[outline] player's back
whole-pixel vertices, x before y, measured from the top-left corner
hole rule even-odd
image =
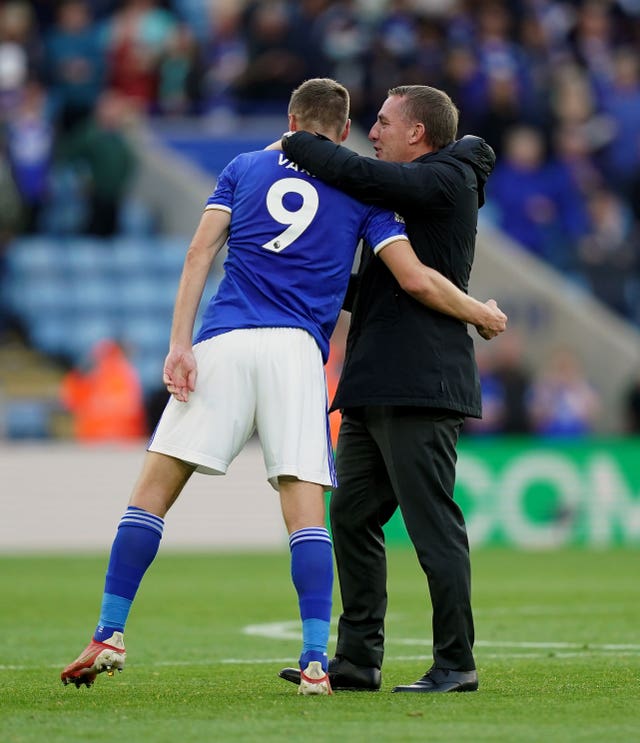
[[[207,309],[197,341],[238,328],[261,327],[303,327],[315,337],[326,359],[329,338],[339,314],[359,239],[363,237],[374,246],[378,240],[387,238],[386,232],[403,234],[403,229],[389,218],[388,213],[368,207],[325,184],[299,168],[280,152],[260,151],[242,155],[234,159],[222,173],[214,193],[207,203],[207,208],[221,208],[232,212],[224,279]]]

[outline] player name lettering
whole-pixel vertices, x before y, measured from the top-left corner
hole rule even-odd
[[[316,178],[308,171],[300,167],[295,163],[289,160],[282,154],[279,154],[278,164],[288,169],[292,169],[297,172],[304,173],[310,176]]]

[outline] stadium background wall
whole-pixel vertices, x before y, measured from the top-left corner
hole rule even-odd
[[[538,439],[496,438],[464,440],[460,447],[456,496],[466,516],[471,542],[476,547],[502,545],[525,549],[549,549],[565,546],[600,547],[619,546],[640,547],[640,439],[605,438],[546,442]],[[0,446],[0,552],[106,552],[111,544],[114,528],[124,509],[143,457],[144,446],[86,446],[33,443]],[[261,452],[257,441],[252,440],[224,477],[194,476],[167,519],[163,548],[177,550],[286,549],[287,541],[276,494],[266,482]],[[388,544],[408,544],[408,537],[398,514],[386,528]]]

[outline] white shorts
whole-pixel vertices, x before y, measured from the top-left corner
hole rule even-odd
[[[225,474],[229,466],[256,430],[260,440],[269,481],[276,490],[278,476],[289,476],[330,487],[335,486],[335,471],[328,424],[326,383],[321,353],[313,337],[304,330],[293,328],[258,328],[231,331],[196,344],[194,350],[198,368],[196,388],[185,404],[170,398],[147,449],[197,465],[196,471],[207,474]]]

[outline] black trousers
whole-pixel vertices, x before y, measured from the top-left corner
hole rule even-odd
[[[451,412],[413,407],[373,406],[344,411],[337,447],[338,488],[333,492],[330,503],[330,516],[343,609],[339,622],[336,653],[359,665],[381,668],[384,651],[384,621],[387,605],[387,570],[383,527],[399,506],[421,566],[427,578],[432,607],[433,652],[435,665],[454,670],[471,670],[475,668],[473,654],[474,630],[470,598],[470,568],[468,540],[462,512],[453,499],[457,441],[463,418]]]

